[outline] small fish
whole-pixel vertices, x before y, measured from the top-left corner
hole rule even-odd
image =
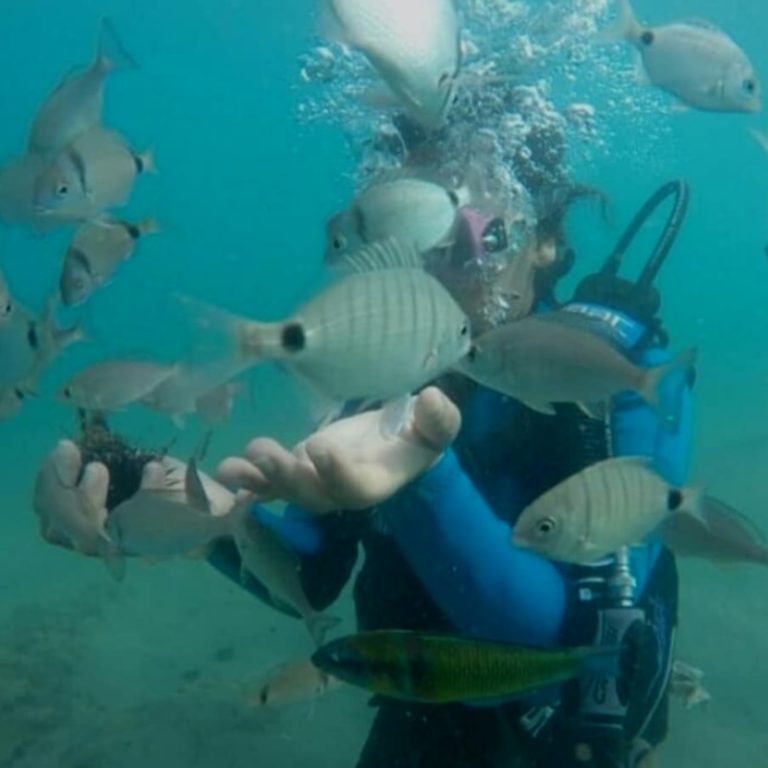
[[[642,59],[643,73],[650,83],[673,95],[689,107],[706,111],[752,113],[759,111],[762,105],[762,90],[760,82],[747,56],[735,42],[722,31],[705,22],[680,22],[657,27],[646,27],[637,20],[629,0],[619,0],[619,18],[611,37],[628,40],[637,48]]]
[[[125,562],[105,529],[107,518],[106,502],[110,479],[107,467],[99,462],[91,462],[83,468],[80,449],[70,440],[62,440],[47,458],[38,474],[34,494],[34,509],[40,521],[41,533],[45,539],[57,543],[63,542],[83,554],[102,557],[108,569],[116,580],[122,580],[125,573]]]
[[[144,466],[140,490],[129,499],[116,507],[110,514],[106,526],[109,536],[124,554],[154,558],[167,558],[192,555],[203,551],[216,540],[232,536],[236,520],[232,513],[211,515],[211,503],[193,460],[186,466],[183,488],[179,486],[160,462],[153,461]]]
[[[148,362],[128,360],[117,360],[94,364],[76,374],[62,388],[59,393],[60,401],[85,410],[113,411],[142,400],[154,389],[176,373],[177,367]]]
[[[326,229],[327,243],[325,260],[328,265],[337,265],[346,254],[353,253],[361,246],[393,238],[402,243],[412,244],[422,254],[436,247],[449,244],[456,228],[458,210],[469,202],[470,192],[465,188],[454,191],[433,183],[416,179],[400,179],[375,184],[357,196],[348,209],[336,215],[329,221]]]
[[[578,564],[591,563],[611,554],[626,546],[639,543],[672,515],[687,514],[700,517],[701,498],[697,490],[672,488],[653,470],[651,460],[644,457],[611,458],[593,465],[567,479],[545,493],[524,509],[514,528],[513,542],[517,546],[535,551],[551,559]]]
[[[0,328],[11,323],[16,305],[7,282],[1,270],[0,273]]]
[[[119,68],[136,68],[136,63],[123,46],[110,22],[102,19],[97,54],[89,68],[66,77],[42,105],[34,120],[29,134],[28,149],[29,153],[56,154],[80,135],[102,123],[104,86],[107,75]]]
[[[707,559],[715,562],[736,563],[753,563],[768,566],[768,548],[765,537],[752,521],[723,502],[710,496],[703,496],[701,502],[700,517],[685,515],[674,516],[662,526],[661,535],[665,545],[678,556]]]
[[[538,649],[463,638],[452,635],[432,634],[401,630],[382,630],[360,633],[335,640],[320,648],[312,657],[313,663],[325,672],[343,681],[380,695],[408,701],[431,703],[471,702],[514,697],[575,678],[586,672],[614,673],[618,665],[618,649],[581,647],[560,649]]]
[[[11,298],[12,311],[0,324],[0,387],[10,387],[30,391],[35,389],[37,380],[44,370],[64,348],[82,339],[82,333],[79,327],[61,329],[55,319],[56,299],[54,295],[47,302],[42,315],[38,317]]]
[[[268,674],[266,680],[254,695],[248,696],[249,704],[254,707],[282,708],[290,705],[313,701],[342,686],[341,681],[317,668],[309,659],[299,659],[279,666]]]
[[[532,409],[542,413],[554,414],[552,403],[577,403],[587,409],[593,404],[602,402],[623,391],[635,390],[653,407],[660,409],[659,388],[663,380],[674,371],[691,369],[695,363],[696,351],[690,350],[671,363],[652,368],[641,367],[634,364],[607,341],[593,332],[553,313],[542,317],[529,317],[495,327],[475,340],[469,354],[456,367],[465,375],[477,382],[519,400]],[[674,422],[674,412],[658,414],[667,422]]]
[[[365,55],[391,91],[386,103],[398,104],[415,120],[426,128],[436,129],[443,125],[453,103],[457,87],[461,64],[461,48],[459,22],[453,0],[337,0],[324,0],[322,20],[326,36],[360,51]]]
[[[222,322],[226,333],[236,341],[241,359],[253,365],[269,360],[279,363],[334,401],[396,399],[419,388],[456,363],[469,350],[470,330],[466,316],[443,286],[420,267],[421,258],[418,253],[392,240],[363,248],[347,261],[357,263],[363,271],[347,276],[329,287],[282,323],[257,323],[187,300],[208,320]]]
[[[9,226],[25,227],[38,234],[45,234],[70,224],[66,218],[58,217],[52,210],[45,214],[38,211],[34,203],[35,186],[39,177],[49,166],[50,160],[38,155],[25,155],[13,159],[0,170],[0,221]]]
[[[115,219],[105,218],[85,223],[77,230],[64,258],[59,284],[62,301],[65,306],[75,306],[84,302],[101,286],[109,283],[120,264],[131,257],[140,239],[159,230],[154,219],[148,219],[135,223]]]
[[[140,174],[156,172],[154,157],[151,151],[138,155],[118,133],[96,127],[79,136],[52,158],[38,175],[34,183],[33,200],[35,213],[40,216],[53,215],[57,220],[84,221],[99,217],[106,210],[124,205],[128,202],[137,178]]]
[[[249,366],[238,359],[224,359],[219,361],[204,363],[183,363],[179,364],[176,374],[151,391],[141,402],[148,408],[167,414],[172,417],[175,423],[181,424],[185,416],[197,413],[205,424],[212,426],[228,421],[239,386],[231,380]]]
[[[27,394],[21,387],[0,387],[0,419],[7,419],[16,415],[22,408],[26,400]]]
[[[284,545],[277,535],[247,511],[242,516],[234,538],[241,558],[241,575],[244,581],[251,575],[268,591],[272,600],[278,605],[285,606],[289,613],[296,613],[302,617],[312,637],[318,645],[322,643],[326,632],[339,623],[339,619],[318,612],[310,605],[301,583],[300,563],[296,554]]]
[[[711,700],[711,695],[703,686],[704,673],[699,669],[679,660],[674,660],[672,668],[672,674],[669,687],[670,695],[682,700],[687,711],[698,706],[706,708]]]

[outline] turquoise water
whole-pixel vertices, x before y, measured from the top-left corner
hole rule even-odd
[[[66,71],[91,59],[99,17],[108,15],[141,68],[115,75],[108,84],[106,118],[138,148],[155,147],[160,174],[139,181],[127,212],[131,217],[156,216],[163,231],[142,244],[136,258],[76,316],[84,321],[89,341],[67,351],[45,375],[39,396],[13,419],[0,423],[0,478],[4,502],[0,520],[0,673],[0,768],[216,767],[353,765],[370,716],[363,696],[344,689],[310,707],[306,705],[269,716],[245,706],[246,695],[276,663],[311,650],[302,628],[263,607],[199,562],[131,563],[126,583],[112,586],[101,565],[48,546],[39,538],[30,498],[38,465],[57,439],[74,431],[73,412],[52,398],[64,379],[88,362],[114,355],[142,355],[172,361],[195,343],[172,310],[174,292],[192,294],[233,310],[269,319],[280,317],[322,284],[323,225],[354,190],[354,159],[337,120],[298,121],[299,106],[323,93],[299,82],[300,58],[316,45],[313,1],[285,0],[278,4],[219,0],[169,3],[5,0],[0,28],[0,70],[3,74],[0,159],[21,153],[33,112]],[[597,141],[574,136],[570,159],[574,178],[602,189],[613,203],[609,224],[580,209],[569,222],[580,274],[597,264],[645,197],[668,179],[683,177],[692,187],[688,222],[659,281],[664,298],[664,317],[676,347],[700,347],[694,479],[768,526],[764,472],[768,455],[766,321],[768,218],[768,157],[748,135],[748,126],[768,130],[766,116],[671,114],[668,100],[633,82],[630,51],[621,47],[591,52],[573,80],[564,79],[556,58],[530,76],[551,79],[556,107],[583,101],[597,106]],[[768,683],[764,572],[684,562],[679,656],[704,670],[713,699],[708,711],[686,711],[675,701],[671,735],[662,766],[768,766],[768,731],[762,697]],[[257,433],[290,442],[302,436],[309,423],[302,393],[286,375],[268,366],[252,372],[229,427],[215,432],[206,467],[239,450]],[[758,72],[768,73],[768,11],[758,2],[637,0],[637,12],[649,22],[702,16],[725,28],[749,54]],[[38,310],[56,283],[69,232],[40,237],[5,226],[0,229],[0,265],[19,300]],[[116,428],[146,445],[164,445],[177,434],[170,420],[137,409],[116,415]],[[201,437],[194,424],[180,434],[173,452],[186,457]],[[593,17],[602,3],[562,2],[562,13]],[[351,629],[351,607],[345,595],[339,608]],[[642,241],[647,249],[660,224],[653,221]]]

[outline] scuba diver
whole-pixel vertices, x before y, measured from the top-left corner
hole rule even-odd
[[[560,565],[510,545],[510,530],[523,508],[546,491],[589,465],[613,456],[649,456],[670,485],[682,487],[688,473],[692,428],[691,382],[684,371],[669,375],[662,396],[673,400],[677,425],[664,424],[637,393],[622,393],[602,420],[588,417],[576,405],[556,405],[556,416],[544,415],[467,380],[437,382],[450,399],[434,390],[422,393],[409,434],[413,461],[432,446],[435,463],[416,479],[375,444],[368,424],[347,418],[344,430],[322,431],[313,438],[324,448],[290,452],[272,441],[256,440],[247,448],[247,459],[229,459],[220,468],[220,477],[230,486],[289,502],[285,517],[279,519],[257,504],[251,513],[281,533],[283,541],[301,554],[302,583],[313,606],[320,611],[333,602],[351,575],[361,543],[366,556],[353,590],[360,630],[393,629],[446,632],[509,643],[547,647],[621,644],[632,649],[631,662],[617,678],[593,677],[563,686],[559,692],[492,706],[423,705],[376,697],[377,714],[357,768],[493,768],[504,766],[631,768],[652,765],[656,748],[666,738],[668,689],[677,619],[678,582],[674,556],[655,539],[588,566]],[[653,282],[675,239],[687,206],[687,186],[677,181],[660,189],[641,209],[600,271],[580,282],[573,301],[561,308],[609,339],[631,359],[649,367],[667,361],[666,334],[659,319],[660,299]],[[675,198],[670,220],[641,276],[633,283],[618,276],[624,254],[648,217],[669,197]],[[533,290],[522,303],[552,309],[556,283],[573,264],[573,254],[541,233],[545,252],[554,252],[554,259],[529,258]],[[236,551],[222,542],[211,561],[228,574],[238,570]],[[472,214],[477,249],[494,242],[487,228],[498,229],[497,220],[478,228]],[[375,523],[357,511],[376,506]],[[315,532],[314,539],[298,533],[302,525]],[[378,449],[381,465],[371,470]]]
[[[249,514],[275,532],[299,558],[301,583],[311,606],[319,612],[334,602],[350,578],[361,544],[366,557],[355,582],[354,595],[359,630],[402,629],[452,633],[508,643],[548,647],[602,645],[631,647],[630,661],[615,678],[597,674],[533,696],[487,706],[416,704],[377,697],[370,702],[378,710],[357,768],[576,768],[648,768],[667,733],[668,688],[677,620],[678,583],[674,556],[654,539],[588,566],[561,565],[510,545],[510,528],[526,505],[556,484],[592,464],[612,456],[649,456],[670,485],[683,486],[688,471],[692,427],[691,381],[682,372],[671,374],[661,397],[673,398],[677,419],[672,429],[635,393],[622,393],[602,419],[590,418],[574,405],[556,405],[556,416],[540,414],[511,399],[459,377],[449,376],[418,394],[412,420],[394,441],[370,426],[382,411],[366,411],[334,422],[291,452],[268,438],[253,441],[244,456],[224,460],[218,478],[234,492],[289,502],[283,517],[274,515],[260,504],[252,504]],[[540,217],[535,246],[520,253],[515,273],[516,316],[558,308],[607,338],[632,360],[648,366],[667,361],[667,337],[658,316],[661,301],[653,283],[675,239],[688,205],[686,184],[675,182],[664,186],[644,205],[599,272],[581,281],[573,300],[561,308],[555,297],[556,286],[575,261],[564,237],[563,220],[570,196],[548,217]],[[632,283],[619,276],[624,255],[647,218],[670,196],[675,201],[669,222],[639,278]],[[481,259],[506,246],[505,220],[464,209],[456,245],[467,257]],[[216,542],[208,560],[230,579],[240,584],[241,557],[231,539]],[[109,510],[137,490],[145,454],[135,453],[135,468],[110,485]],[[254,578],[244,585],[259,598],[285,612]],[[115,462],[89,444],[83,458]],[[233,496],[221,495],[223,506],[231,506]]]

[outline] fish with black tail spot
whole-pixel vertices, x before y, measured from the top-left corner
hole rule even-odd
[[[543,494],[523,510],[514,528],[513,541],[515,546],[532,550],[550,559],[577,564],[591,563],[609,555],[626,546],[641,542],[664,522],[676,515],[691,515],[702,520],[701,495],[697,489],[680,489],[672,487],[654,470],[651,459],[644,457],[625,457],[601,461],[570,477]]]

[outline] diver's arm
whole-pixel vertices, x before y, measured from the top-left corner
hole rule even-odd
[[[557,643],[566,606],[566,589],[558,567],[548,560],[512,546],[510,527],[497,518],[461,467],[454,453],[449,450],[439,463],[385,506],[389,527],[401,550],[435,602],[461,633],[506,642],[551,646]]]
[[[361,528],[361,519],[341,513],[330,514],[319,517],[312,516],[300,508],[290,505],[283,516],[275,515],[259,504],[254,504],[249,511],[261,524],[270,528],[280,539],[284,545],[298,555],[302,586],[311,606],[321,612],[336,600],[349,578],[356,561]],[[246,578],[241,578],[241,561],[237,548],[231,539],[218,542],[209,556],[209,562],[221,573],[273,608],[284,610],[273,602],[264,586],[249,573]]]

